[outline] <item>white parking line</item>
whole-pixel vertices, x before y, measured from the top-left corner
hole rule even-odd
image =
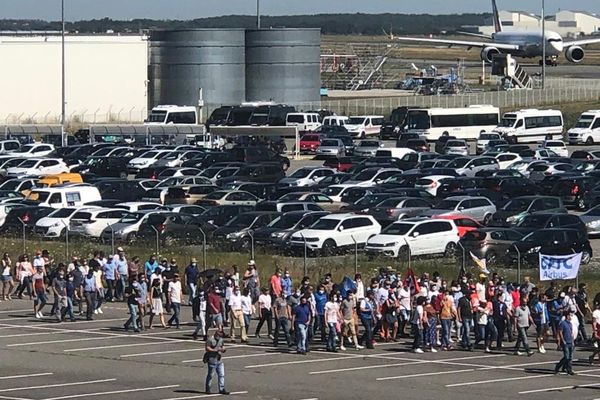
[[[0,314],[5,314],[21,312],[27,312],[32,311],[32,308],[27,308],[25,309],[7,310],[0,311]]]
[[[121,358],[127,358],[144,356],[159,355],[168,355],[174,353],[190,352],[199,351],[205,351],[204,347],[200,348],[188,349],[175,350],[150,352],[142,353],[129,354],[118,356]],[[226,346],[227,349],[233,348],[244,347],[249,347],[246,345],[241,345],[231,344]]]
[[[468,372],[472,372],[476,370],[474,369],[464,369],[462,370],[458,370],[439,372],[434,372],[417,374],[407,375],[395,376],[379,378],[375,379],[378,381],[392,380],[409,378],[420,377],[448,374],[450,374]]]
[[[145,387],[146,388],[128,389],[124,390],[110,391],[91,393],[79,394],[63,396],[41,399],[44,400],[60,400],[87,397],[105,396],[108,395],[126,393],[148,391],[165,389],[176,388],[181,385],[169,385],[167,386]]]
[[[0,392],[4,393],[8,392],[39,389],[59,387],[76,386],[81,385],[85,385],[97,383],[102,383],[116,381],[116,378],[111,378],[109,379],[95,380],[91,381],[75,382],[56,384],[45,385],[35,386],[30,386],[14,388],[4,389],[0,389]]]
[[[182,397],[176,397],[164,399],[160,399],[163,400],[185,400],[198,399],[202,398],[219,397],[223,395],[217,394],[205,394],[203,395],[190,396]],[[231,392],[230,395],[237,395],[246,394],[249,392],[247,391],[239,391],[237,392]],[[48,400],[50,399],[46,399],[44,400]]]
[[[273,356],[277,355],[288,354],[289,353],[262,353],[258,354],[247,354],[231,356],[223,356],[222,358],[227,360],[231,359],[244,358],[252,357],[267,356]],[[201,362],[204,360],[200,359],[191,359],[193,360],[188,360],[180,361],[183,363],[190,363]]]
[[[23,398],[17,397],[3,396],[0,395],[0,399],[3,400],[31,400],[33,399]]]
[[[556,387],[540,389],[517,392],[520,394],[524,394],[539,393],[553,391],[569,389],[575,389],[580,388],[593,387],[600,386],[600,383],[594,383],[590,384],[570,385],[568,386]]]
[[[471,381],[463,383],[459,383],[444,385],[447,387],[472,386],[473,385],[491,383],[504,382],[533,379],[540,378],[553,378],[556,376],[552,373],[547,373],[545,374],[538,374],[534,375],[517,377],[496,379],[487,380],[479,381]],[[599,369],[594,369],[590,370],[580,371],[580,373],[593,372],[600,371]]]
[[[52,329],[57,326],[57,322],[50,322],[46,323],[42,323],[33,325],[24,325],[8,324],[4,324],[0,323],[0,330],[9,329]],[[90,321],[85,320],[76,322],[77,325],[95,323],[103,322],[126,321],[128,318],[116,318],[112,319],[97,319]],[[59,329],[58,327],[53,329]]]
[[[76,330],[70,329],[63,329],[59,331],[46,332],[24,333],[19,334],[1,335],[0,334],[0,339],[7,338],[18,337],[35,336],[50,335],[59,334],[80,333]],[[85,330],[89,332],[95,331],[108,330],[108,328],[96,328]]]
[[[35,377],[53,375],[53,373],[49,372],[47,373],[39,373],[23,375],[4,376],[0,377],[0,380],[16,379],[23,378]]]

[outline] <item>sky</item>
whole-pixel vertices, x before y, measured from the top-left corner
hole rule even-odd
[[[158,19],[187,19],[234,14],[254,14],[256,9],[256,0],[66,0],[66,18],[71,21],[76,20],[109,17],[115,19],[149,18]],[[353,13],[357,12],[370,13],[422,13],[441,14],[471,12],[478,13],[491,11],[491,0],[421,0],[417,1],[401,0],[261,0],[262,15],[312,14],[325,13]],[[35,19],[56,20],[60,19],[60,0],[0,0],[0,18],[15,19]],[[546,0],[547,13],[549,14],[561,9],[583,10],[600,13],[600,2],[596,0]],[[541,0],[498,0],[498,8],[508,10],[518,10],[538,13],[541,6]]]

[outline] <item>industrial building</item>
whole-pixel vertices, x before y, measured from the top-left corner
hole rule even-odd
[[[142,122],[152,107],[161,104],[190,105],[204,104],[204,116],[221,105],[234,105],[246,101],[269,101],[294,105],[320,100],[320,29],[275,29],[255,30],[233,29],[152,30],[148,35],[67,35],[65,48],[66,84],[66,120],[85,123]],[[5,124],[18,123],[56,123],[60,121],[61,107],[61,37],[58,33],[40,34],[0,34],[0,57],[3,61],[3,72],[0,77],[0,121]]]

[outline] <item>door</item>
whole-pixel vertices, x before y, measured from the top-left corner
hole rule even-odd
[[[374,225],[373,221],[369,218],[365,217],[359,217],[355,218],[353,231],[353,237],[360,245],[364,245],[371,236],[377,233],[374,229]]]
[[[591,128],[592,130],[592,137],[594,141],[594,142],[599,141],[600,141],[600,118],[598,117],[597,116]]]
[[[410,232],[406,239],[408,243],[412,255],[431,254],[433,249],[435,246],[432,239],[434,230],[434,221],[430,222],[425,222],[418,225]]]
[[[430,253],[435,254],[445,253],[447,243],[450,241],[456,242],[458,240],[458,236],[454,236],[452,226],[450,222],[446,221],[436,221],[431,223],[429,230],[432,232],[426,236],[428,236],[427,241],[429,245],[429,249]]]

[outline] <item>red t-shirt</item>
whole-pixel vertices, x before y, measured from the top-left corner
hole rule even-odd
[[[34,274],[32,278],[34,290],[37,293],[43,293],[44,291],[44,278],[42,274],[37,273],[35,274]]]
[[[280,277],[276,275],[272,275],[270,279],[271,290],[272,294],[278,297],[281,294],[282,290]]]
[[[207,303],[208,301],[208,305],[207,309],[209,314],[217,314],[221,313],[221,297],[217,294],[213,292],[210,292],[208,296]]]

